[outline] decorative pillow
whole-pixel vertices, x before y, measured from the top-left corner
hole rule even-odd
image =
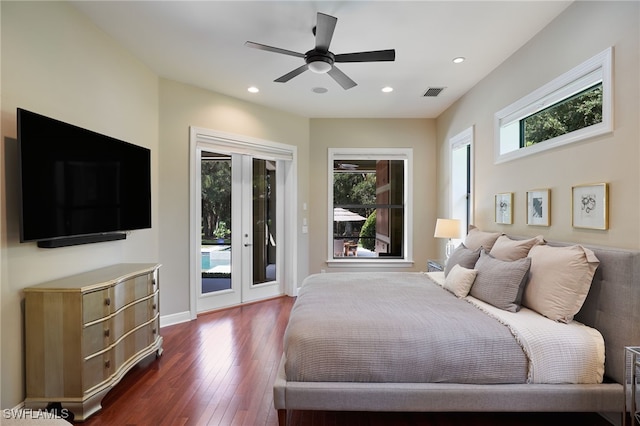
[[[473,269],[468,269],[457,264],[456,263],[445,279],[444,288],[451,292],[459,298],[462,298],[467,296],[471,288],[476,277],[477,271]]]
[[[580,310],[589,291],[594,274],[599,264],[599,260],[592,251],[579,245],[564,247],[555,247],[543,245],[538,245],[531,249],[528,256],[531,260],[531,266],[529,282],[523,296],[523,305],[553,320],[567,323],[572,321],[574,315]]]
[[[506,261],[511,261],[520,259],[526,257],[533,246],[540,244],[544,244],[545,242],[544,238],[540,235],[530,239],[522,240],[514,240],[505,235],[501,235],[495,242],[489,253],[492,256],[498,259]]]
[[[484,250],[482,250],[480,257],[475,266],[477,273],[476,279],[470,291],[470,295],[494,306],[512,312],[516,312],[520,310],[523,290],[528,278],[528,274],[531,263],[531,259],[527,257],[513,261],[504,261],[493,257]]]
[[[468,269],[472,269],[476,263],[480,255],[480,248],[473,250],[468,249],[462,242],[453,252],[450,256],[446,263],[444,271],[446,277],[450,272],[453,267],[458,264],[463,267]]]
[[[473,250],[477,249],[481,247],[490,252],[495,242],[500,235],[503,235],[500,233],[484,232],[479,230],[476,226],[470,225],[469,230],[464,242],[465,246]]]

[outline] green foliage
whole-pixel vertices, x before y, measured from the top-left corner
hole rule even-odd
[[[376,192],[376,178],[375,173],[334,173],[334,205],[348,205],[352,204],[369,205],[375,204],[376,200],[375,196]],[[375,210],[371,208],[364,208],[364,217],[368,216]]]
[[[364,224],[361,229],[360,236],[360,243],[363,248],[373,251],[375,248],[376,222],[376,210],[374,210],[367,218]]]
[[[524,141],[523,146],[530,146],[553,138],[565,134],[602,122],[602,83],[601,83],[573,96],[560,103],[554,105],[522,120],[524,128]]]
[[[226,224],[227,223],[223,221],[219,221],[217,226],[213,233],[213,236],[218,239],[221,239],[226,238],[230,235],[231,231],[227,228]]]
[[[203,239],[220,238],[225,238],[231,233],[227,227],[231,225],[231,165],[229,160],[208,160],[201,163],[202,189],[202,231]]]

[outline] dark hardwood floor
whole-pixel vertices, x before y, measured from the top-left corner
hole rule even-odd
[[[86,426],[123,425],[215,425],[277,426],[277,418],[272,399],[272,386],[282,351],[282,338],[293,302],[292,298],[285,297],[202,315],[195,321],[162,328],[161,333],[164,339],[164,354],[158,359],[151,357],[132,369],[104,399],[102,410],[81,424]],[[597,414],[586,413],[374,413],[296,411],[291,414],[291,426],[444,426],[469,425],[492,426],[523,425],[563,426],[576,424],[597,426],[610,424]]]

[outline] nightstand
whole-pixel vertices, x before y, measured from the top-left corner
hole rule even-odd
[[[627,411],[630,411],[631,425],[635,425],[640,424],[640,414],[638,410],[636,399],[637,385],[637,378],[640,371],[640,347],[625,347],[625,369],[624,392],[623,396],[624,400],[623,425],[626,425]],[[628,393],[627,388],[629,384],[631,387],[631,403],[629,408],[627,404],[627,397]],[[631,378],[630,383],[627,383],[627,378]],[[630,367],[631,371],[627,371]]]
[[[435,272],[444,271],[446,261],[443,259],[428,259],[427,264],[427,272]]]

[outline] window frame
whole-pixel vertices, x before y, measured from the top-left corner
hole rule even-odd
[[[531,93],[494,114],[494,163],[498,164],[584,140],[613,131],[613,83],[612,79],[613,57],[613,47],[610,47]],[[527,147],[520,147],[519,137],[517,142],[510,140],[503,140],[502,129],[511,124],[518,123],[523,119],[563,101],[572,95],[602,81],[603,96],[602,111],[602,122],[537,143]],[[507,145],[511,145],[511,150],[503,153],[503,148]]]
[[[413,191],[413,148],[328,148],[327,175],[327,239],[326,262],[328,266],[333,267],[347,266],[352,267],[412,267],[414,263],[413,258],[413,201],[412,197]],[[335,160],[404,160],[404,205],[403,248],[404,258],[364,257],[355,257],[333,258],[333,166]]]

